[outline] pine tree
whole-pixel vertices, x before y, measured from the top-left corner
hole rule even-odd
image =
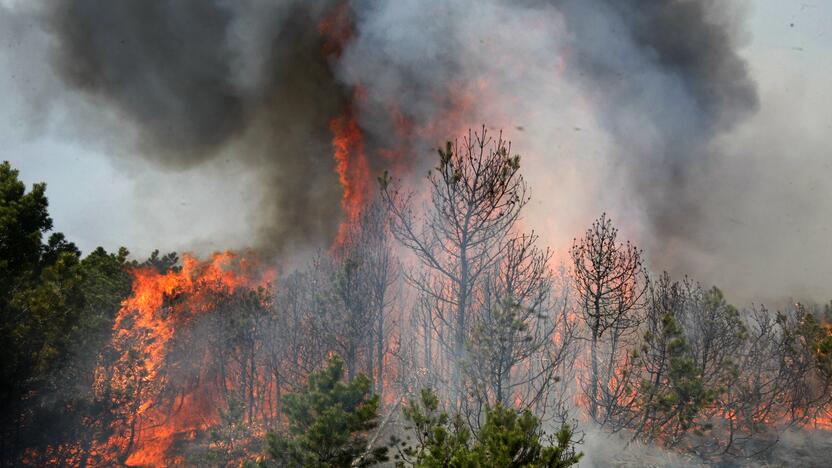
[[[307,384],[293,393],[284,396],[284,411],[289,423],[284,431],[269,433],[267,437],[267,453],[280,466],[346,467],[353,466],[368,466],[386,459],[387,447],[380,447],[367,451],[367,434],[378,426],[379,400],[377,396],[370,396],[370,381],[365,375],[359,375],[351,383],[343,383],[344,361],[338,357],[331,357],[325,369],[309,375]]]
[[[704,408],[716,398],[716,392],[703,383],[701,368],[697,366],[683,333],[672,313],[666,313],[661,316],[657,330],[645,332],[643,345],[640,353],[635,353],[634,358],[635,364],[643,378],[637,392],[638,409],[642,415],[635,436],[651,442],[658,437],[667,446],[676,445],[689,430],[699,433],[710,428],[710,423],[701,422],[699,417]]]
[[[520,413],[500,404],[486,410],[486,423],[473,435],[458,415],[452,418],[445,412],[438,409],[439,401],[432,389],[423,389],[420,401],[411,401],[403,412],[415,439],[413,443],[396,439],[392,440],[398,449],[397,466],[413,465],[418,468],[465,467],[537,467],[564,468],[577,464],[583,454],[574,451],[573,431],[570,426],[564,424],[553,438],[542,431],[540,420],[527,410]]]

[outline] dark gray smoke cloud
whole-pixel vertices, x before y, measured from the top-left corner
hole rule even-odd
[[[347,3],[352,31],[339,54],[327,54],[319,25],[344,3],[333,1],[177,1],[105,2],[63,0],[45,3],[43,17],[55,40],[53,63],[63,82],[103,108],[117,111],[129,130],[118,137],[136,153],[164,168],[189,169],[230,158],[257,173],[260,202],[252,244],[278,253],[291,245],[328,245],[339,224],[341,191],[334,168],[329,121],[349,108],[355,110],[365,135],[371,172],[394,168],[418,176],[432,163],[431,147],[482,122],[507,131],[521,153],[535,196],[526,219],[560,248],[604,209],[643,245],[659,268],[700,273],[696,263],[704,256],[719,257],[737,251],[733,237],[747,233],[718,224],[748,214],[756,230],[765,215],[738,201],[744,191],[736,184],[752,184],[737,157],[728,165],[721,137],[735,133],[759,108],[756,84],[740,54],[744,17],[741,0],[461,0],[449,2],[355,0]],[[756,252],[744,252],[737,264],[757,265],[765,259],[750,260]],[[767,191],[757,188],[751,192],[771,199]]]
[[[58,39],[53,62],[67,84],[84,92],[100,105],[115,109],[135,134],[135,153],[170,169],[190,169],[220,157],[232,158],[256,171],[261,181],[256,246],[273,252],[297,244],[321,245],[331,239],[338,222],[340,189],[332,164],[329,121],[344,110],[351,90],[335,80],[318,26],[323,16],[334,6],[332,2],[284,2],[276,5],[263,2],[181,1],[111,2],[66,0],[51,2],[44,18]]]
[[[235,85],[232,67],[233,52],[228,45],[228,37],[233,18],[231,8],[210,2],[191,1],[173,2],[122,2],[67,1],[56,2],[50,20],[60,39],[56,59],[57,68],[68,83],[115,107],[140,130],[145,154],[171,166],[185,166],[198,163],[212,156],[217,147],[237,136],[248,124],[252,105]]]
[[[367,86],[371,102],[398,102],[417,127],[442,119],[455,95],[471,94],[474,101],[452,129],[457,130],[483,122],[512,131],[531,170],[575,175],[546,180],[533,174],[544,197],[563,197],[571,207],[549,202],[548,218],[574,209],[595,216],[603,210],[612,211],[622,224],[639,222],[640,243],[663,268],[685,271],[690,256],[714,248],[712,227],[704,222],[711,207],[703,204],[702,192],[720,158],[713,141],[734,129],[758,110],[757,88],[739,51],[743,16],[734,1],[692,0],[548,0],[431,3],[404,1],[364,8],[358,16],[358,36],[339,65],[344,81]],[[384,118],[373,119],[369,111],[364,126],[387,135]],[[601,153],[596,164],[569,161],[576,153]],[[565,219],[570,238],[589,219]],[[586,143],[573,129],[606,141],[605,147]],[[589,108],[590,119],[570,109]],[[569,128],[566,133],[554,127],[553,123]],[[514,127],[529,130],[520,136]]]
[[[737,33],[741,29],[728,12],[733,2],[674,0],[623,0],[595,1],[564,0],[556,3],[570,25],[573,60],[577,66],[571,70],[572,78],[597,94],[598,115],[615,140],[615,155],[626,160],[620,167],[631,179],[651,225],[653,253],[660,257],[667,248],[679,241],[700,243],[702,177],[707,177],[709,166],[717,156],[711,145],[715,137],[731,130],[758,109],[757,91],[745,62],[738,54]]]
[[[340,52],[332,52],[331,40],[321,28],[323,21],[332,21],[344,3],[324,0],[311,2],[199,1],[100,2],[88,0],[62,0],[46,4],[44,20],[57,39],[54,54],[54,67],[67,85],[82,92],[103,108],[112,109],[127,123],[124,141],[132,139],[135,151],[122,152],[132,158],[135,153],[163,167],[175,170],[191,169],[221,158],[231,158],[257,172],[261,181],[255,245],[262,250],[280,252],[288,246],[325,246],[333,237],[342,216],[339,203],[342,191],[334,168],[330,121],[358,103],[351,103],[355,88],[363,83],[348,83],[336,76]],[[375,149],[404,150],[388,117],[393,100],[364,102],[361,119],[365,126],[371,172],[376,173],[389,164]],[[399,75],[400,89],[407,89],[401,115],[422,125],[437,115],[437,108],[445,107],[440,72],[426,68],[419,73],[432,73],[431,80],[417,81]],[[348,19],[372,9],[374,5],[357,2],[346,10]],[[446,53],[439,63],[447,72],[457,69],[453,52]]]

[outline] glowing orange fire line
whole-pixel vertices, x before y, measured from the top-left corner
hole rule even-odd
[[[356,222],[362,209],[367,202],[369,183],[369,167],[364,148],[363,135],[353,112],[349,108],[344,114],[333,119],[330,123],[330,128],[333,134],[332,142],[339,181],[344,190],[341,203],[345,216],[345,220],[340,227],[336,241],[338,245],[342,244],[348,227]]]

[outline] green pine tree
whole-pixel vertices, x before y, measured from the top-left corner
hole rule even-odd
[[[98,248],[82,259],[80,251],[60,233],[47,234],[52,228],[44,184],[34,184],[29,191],[8,162],[0,163],[0,338],[5,348],[0,370],[0,464],[18,464],[22,453],[29,450],[42,456],[42,460],[30,455],[29,462],[77,465],[96,463],[91,457],[93,442],[106,439],[111,430],[112,406],[107,385],[96,385],[95,373],[106,374],[106,347],[112,331],[112,322],[121,302],[130,291],[131,279],[126,271],[128,251],[121,248],[117,254]]]
[[[409,429],[413,434],[415,442],[393,439],[398,451],[397,466],[411,465],[421,468],[457,467],[462,468],[508,467],[543,468],[564,468],[577,464],[582,455],[574,450],[573,432],[570,426],[564,424],[554,437],[547,436],[542,430],[540,420],[527,410],[521,413],[500,404],[486,410],[486,422],[477,433],[472,434],[458,415],[452,419],[445,411],[439,410],[439,400],[431,389],[421,391],[421,401],[411,401],[403,411]]]
[[[633,354],[635,364],[644,377],[638,389],[637,406],[642,415],[635,435],[649,441],[659,438],[667,445],[674,445],[690,430],[700,433],[711,428],[709,423],[699,421],[699,417],[706,406],[713,402],[716,395],[714,389],[707,388],[702,379],[701,369],[697,366],[681,329],[672,313],[665,313],[662,318],[657,333],[645,332],[642,352]]]
[[[403,415],[408,424],[405,428],[413,435],[415,441],[411,442],[409,433],[404,440],[394,436],[391,443],[399,450],[395,457],[397,461],[397,466],[411,465],[419,467],[470,466],[465,464],[470,458],[470,451],[468,446],[470,439],[470,433],[459,415],[452,419],[446,412],[439,409],[439,399],[432,389],[427,388],[422,390],[419,401],[411,400],[403,410]]]
[[[380,447],[367,451],[367,435],[378,426],[379,400],[377,396],[370,396],[370,380],[362,374],[349,383],[343,383],[344,363],[340,357],[332,357],[325,369],[310,375],[305,386],[284,397],[284,409],[289,425],[282,431],[269,433],[267,437],[267,454],[280,466],[298,467],[302,466],[327,467],[367,466],[386,460],[387,447]]]

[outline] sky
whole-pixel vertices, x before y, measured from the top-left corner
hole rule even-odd
[[[107,113],[62,86],[47,62],[45,52],[53,39],[37,26],[10,14],[22,1],[0,0],[0,143],[0,160],[9,160],[27,184],[45,181],[56,230],[63,232],[85,252],[99,245],[111,250],[126,245],[138,258],[155,249],[204,252],[251,246],[251,228],[257,217],[253,174],[230,158],[220,158],[191,171],[165,172],[139,158],[112,158],[110,154],[124,150],[109,140],[83,130],[84,115]],[[760,178],[741,191],[749,199],[738,203],[751,217],[727,221],[729,225],[713,227],[738,234],[778,227],[772,236],[749,236],[750,241],[720,241],[720,258],[703,258],[694,269],[713,283],[731,282],[750,298],[782,276],[802,279],[801,267],[832,280],[832,268],[824,256],[809,258],[805,245],[832,252],[832,175],[832,0],[750,0],[741,4],[749,9],[742,55],[748,62],[760,93],[760,108],[757,114],[720,141],[728,158],[724,170],[756,171],[755,164],[775,165],[775,170],[759,170]],[[784,288],[795,293],[832,297],[831,280],[820,280],[811,285],[785,284]],[[730,263],[729,252],[750,249],[761,252],[761,260],[735,266],[726,270],[721,264]],[[744,268],[758,270],[770,265],[781,269],[750,285],[739,279]],[[748,150],[771,152],[772,157],[757,158]],[[32,89],[48,89],[59,95],[32,93]],[[119,117],[111,114],[108,121],[116,128]],[[776,134],[759,130],[777,128]],[[736,180],[726,176],[725,184]]]

